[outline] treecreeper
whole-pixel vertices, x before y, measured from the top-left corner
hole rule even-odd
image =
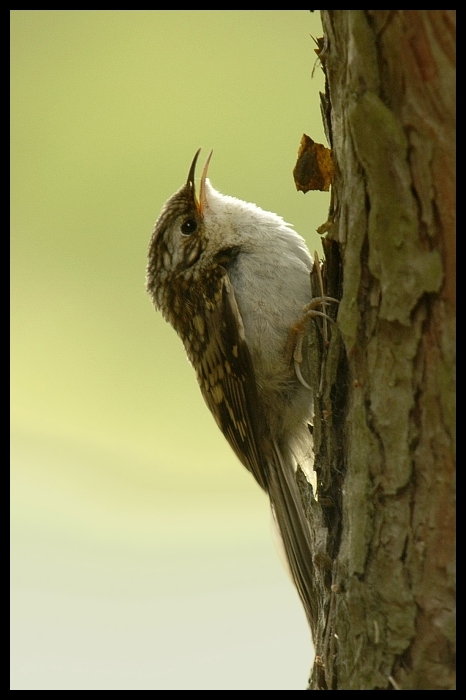
[[[239,459],[269,496],[273,514],[280,533],[291,573],[312,630],[316,617],[316,602],[313,598],[311,533],[296,482],[298,464],[306,474],[312,475],[312,433],[313,394],[305,378],[306,346],[305,340],[308,321],[315,316],[325,316],[325,305],[336,300],[323,296],[312,299],[310,281],[313,262],[304,240],[282,218],[255,205],[220,193],[211,185],[207,175],[211,152],[204,166],[197,196],[195,184],[195,170],[200,148],[195,155],[185,184],[165,203],[157,220],[149,245],[146,285],[154,305],[180,336],[195,372],[203,396],[217,424]]]

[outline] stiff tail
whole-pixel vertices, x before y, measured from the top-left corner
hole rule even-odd
[[[288,463],[289,455],[284,456],[274,442],[275,456],[273,467],[270,471],[269,484],[269,495],[275,519],[279,528],[291,573],[305,610],[312,632],[317,620],[317,612],[316,599],[312,586],[313,579],[312,572],[313,567],[311,543],[311,533],[309,525],[306,519],[297,484],[293,465]]]

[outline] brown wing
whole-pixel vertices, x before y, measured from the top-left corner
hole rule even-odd
[[[265,466],[266,462],[261,450],[261,428],[262,414],[259,402],[252,359],[246,342],[243,324],[229,277],[225,270],[221,288],[219,302],[207,318],[205,332],[206,349],[201,359],[201,370],[198,374],[198,380],[205,400],[216,421],[229,443],[242,463],[253,475],[262,488],[268,492],[268,480]]]

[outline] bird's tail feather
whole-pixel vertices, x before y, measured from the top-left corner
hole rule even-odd
[[[313,590],[311,534],[310,527],[307,521],[297,485],[294,467],[291,461],[291,455],[283,455],[278,445],[274,443],[274,457],[269,482],[269,495],[275,519],[279,528],[291,573],[305,610],[312,632],[317,618],[316,599]]]

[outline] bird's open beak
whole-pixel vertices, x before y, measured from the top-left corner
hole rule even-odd
[[[200,184],[200,188],[199,201],[196,200],[195,187],[195,170],[199,154],[201,150],[199,148],[195,155],[188,174],[187,185],[191,190],[193,195],[193,198],[200,215],[202,216],[203,212],[207,203],[206,196],[205,183],[208,169],[213,150],[209,153],[202,172]]]

